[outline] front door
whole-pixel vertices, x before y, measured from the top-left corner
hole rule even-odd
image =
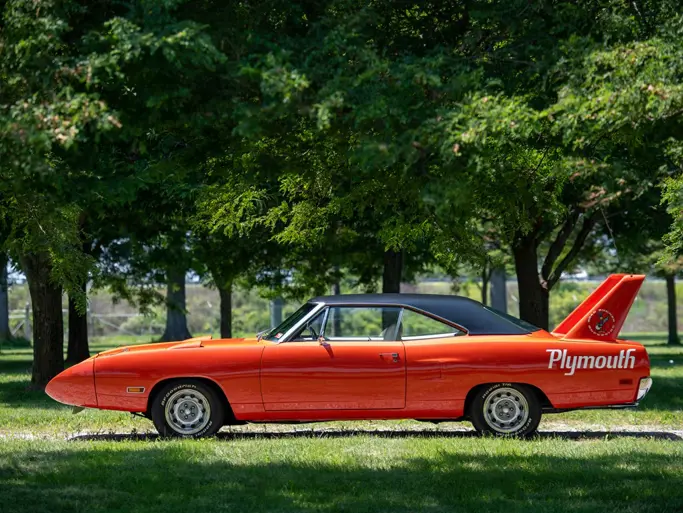
[[[266,346],[263,352],[261,370],[261,389],[265,410],[400,409],[405,407],[406,383],[405,349],[402,342],[396,340],[401,308],[391,307],[339,307],[333,306],[324,310],[288,341]]]

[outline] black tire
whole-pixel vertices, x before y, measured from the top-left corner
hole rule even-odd
[[[482,434],[486,434],[504,437],[529,437],[535,433],[541,420],[541,407],[536,394],[530,387],[518,384],[498,383],[480,388],[470,406],[469,415],[475,430]],[[488,413],[484,412],[485,405],[489,408]],[[497,424],[496,419],[500,420]]]
[[[153,398],[150,410],[152,420],[159,434],[164,437],[200,438],[215,435],[222,426],[225,418],[224,402],[218,395],[213,388],[198,380],[192,379],[183,379],[167,383]],[[178,410],[181,406],[185,408],[188,413],[183,420],[178,420]],[[169,414],[172,419],[176,419],[175,423],[167,420],[167,405],[170,401],[174,401],[169,407]],[[191,422],[195,419],[197,420],[196,425],[188,424],[186,429],[182,429],[181,422]]]

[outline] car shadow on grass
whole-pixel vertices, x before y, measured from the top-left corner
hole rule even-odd
[[[368,436],[372,437],[396,439],[409,438],[474,438],[482,436],[472,430],[427,430],[405,429],[386,430],[348,429],[314,430],[297,429],[299,430],[265,431],[251,431],[241,432],[235,431],[221,432],[216,435],[214,439],[221,441],[308,438],[314,439],[325,438],[347,438]],[[543,439],[556,439],[580,441],[585,440],[608,440],[620,438],[636,438],[675,441],[683,441],[683,436],[675,432],[667,431],[541,431],[527,441]],[[105,433],[77,435],[69,438],[68,441],[156,441],[165,439],[154,433],[133,433],[127,434]]]

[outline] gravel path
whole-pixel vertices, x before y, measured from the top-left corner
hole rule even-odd
[[[478,436],[471,428],[464,426],[440,426],[431,424],[403,426],[386,426],[379,423],[375,426],[359,428],[345,427],[336,427],[332,424],[326,425],[307,425],[299,426],[272,424],[252,424],[243,426],[225,428],[216,436],[220,440],[231,440],[260,438],[333,437],[374,436],[392,438],[460,437],[464,438]],[[563,438],[569,440],[607,439],[620,437],[643,438],[650,438],[666,440],[683,441],[683,429],[670,429],[659,426],[635,425],[623,426],[582,425],[558,423],[545,423],[538,432],[541,438]],[[13,440],[53,440],[86,441],[151,440],[159,439],[156,431],[150,430],[115,433],[106,431],[57,434],[53,433],[8,432],[0,433],[0,439]]]

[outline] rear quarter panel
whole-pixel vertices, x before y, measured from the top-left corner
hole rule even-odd
[[[529,335],[513,336],[465,336],[433,341],[406,341],[407,381],[407,408],[420,412],[427,416],[463,416],[467,393],[476,386],[489,383],[525,383],[536,387],[544,393],[555,408],[572,408],[630,403],[635,401],[639,378],[649,376],[649,361],[645,349],[638,343],[613,343],[570,341],[558,339],[546,332],[537,332]],[[571,368],[572,357],[581,356],[600,358],[599,363],[617,361],[622,351],[634,359],[626,361],[622,356],[620,368],[597,368],[594,361],[593,368]]]

